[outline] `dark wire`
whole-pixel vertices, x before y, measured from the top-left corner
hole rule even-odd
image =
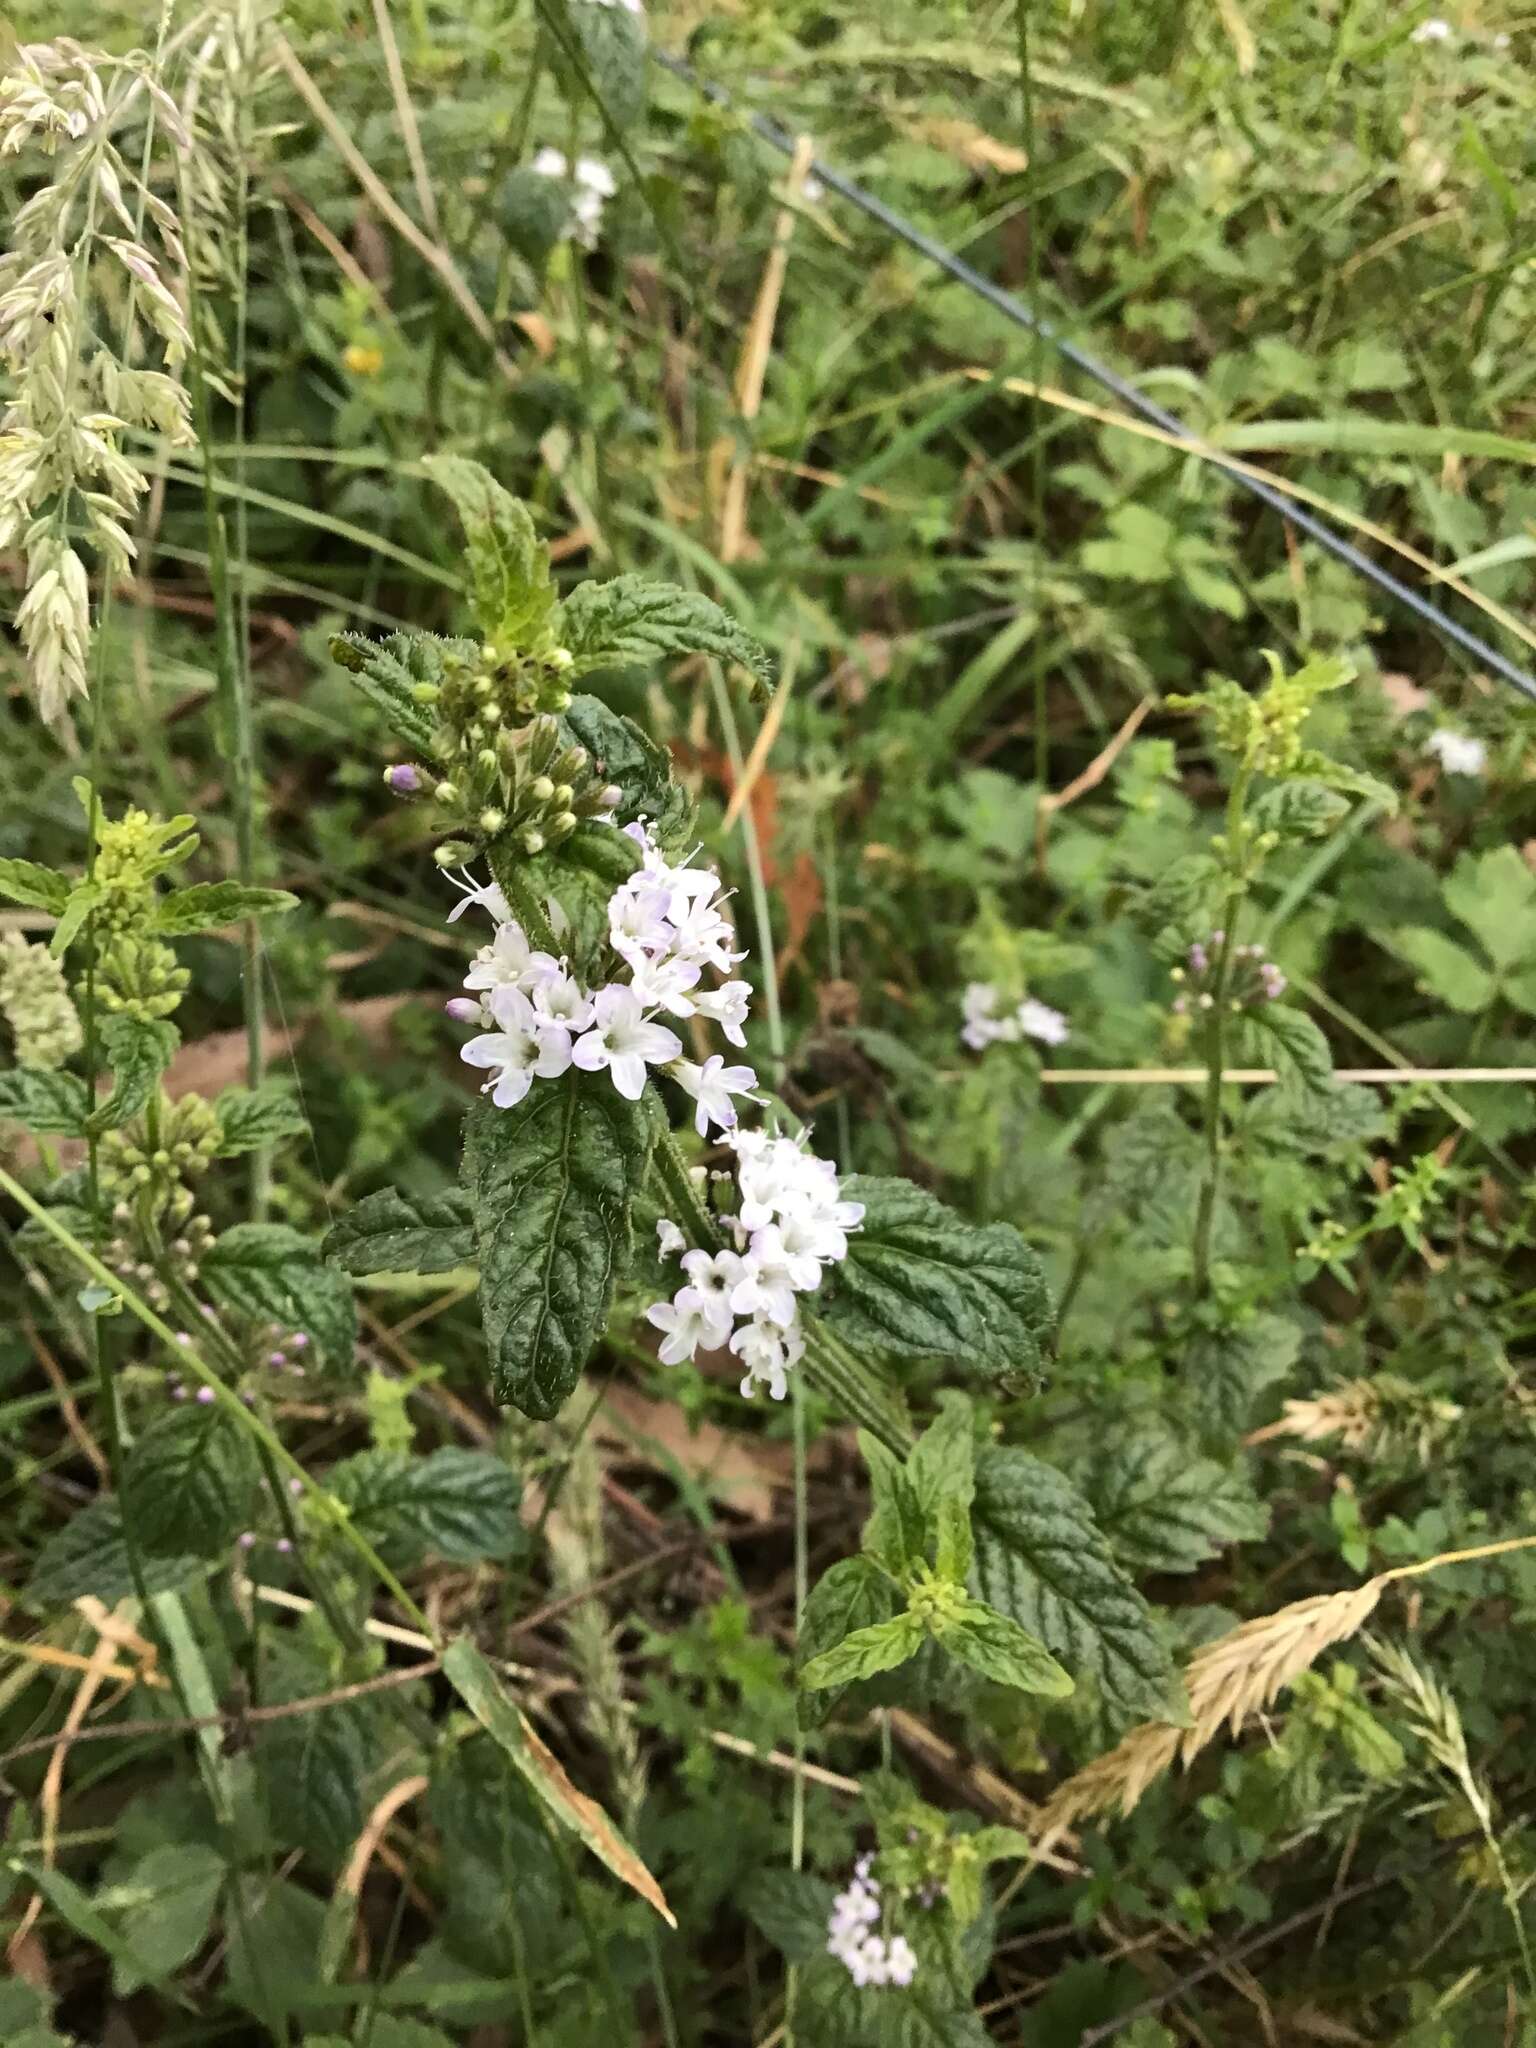
[[[978,296],[1014,325],[1041,337],[1065,360],[1131,410],[1201,457],[1211,459],[1212,451],[1202,446],[1181,420],[1142,394],[1135,386],[1070,340],[1017,297],[1000,287],[864,187],[818,158],[811,161],[812,175]],[[1364,554],[1351,541],[1260,479],[1224,464],[1216,450],[1216,464],[1232,480],[1472,658],[1536,704],[1536,678]],[[727,90],[698,76],[684,61],[653,49],[653,55],[664,68],[720,106],[739,111]],[[791,133],[766,114],[747,110],[744,118],[760,137],[785,156],[792,155],[796,143]]]

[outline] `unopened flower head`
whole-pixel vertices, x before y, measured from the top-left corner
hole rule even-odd
[[[53,1069],[61,1066],[83,1046],[82,1027],[67,988],[62,966],[43,945],[30,943],[17,933],[0,934],[0,1010],[13,1035],[16,1064],[32,1069]]]

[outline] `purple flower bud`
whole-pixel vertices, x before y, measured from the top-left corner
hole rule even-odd
[[[256,1537],[252,1531],[244,1531],[238,1539],[241,1550],[249,1550],[255,1545]]]
[[[287,1362],[286,1356],[281,1350],[274,1350],[268,1354],[268,1364],[274,1368],[282,1368]]]
[[[206,1385],[199,1388],[195,1397],[198,1403],[204,1405],[211,1404],[215,1398],[214,1390]]]
[[[1188,1000],[1183,996],[1176,997],[1171,1006],[1173,1014],[1182,1016],[1188,1012]]]
[[[188,1398],[186,1388],[178,1384],[171,1388],[171,1399],[178,1401],[183,1401]]]
[[[293,1549],[292,1541],[286,1537],[277,1539],[275,1547],[280,1554],[286,1555],[291,1553]]]
[[[1205,948],[1197,942],[1191,946],[1187,957],[1190,970],[1197,974],[1204,974],[1207,970],[1209,962]]]
[[[396,794],[406,796],[418,794],[423,785],[421,771],[412,764],[398,764],[386,768],[384,772],[384,783]]]
[[[617,784],[609,784],[600,791],[600,802],[602,809],[611,810],[615,809],[622,800],[623,794],[622,790]]]
[[[1219,947],[1224,944],[1226,935],[1224,929],[1218,929],[1211,934],[1210,939],[1210,944],[1214,946]]]
[[[295,1351],[302,1351],[308,1347],[310,1340],[308,1334],[300,1329],[292,1332],[287,1340],[288,1348]]]
[[[288,1480],[288,1490],[291,1495],[298,1496],[304,1491],[304,1481],[296,1476]]]
[[[448,1000],[445,1005],[445,1013],[454,1021],[462,1023],[470,1023],[479,1022],[481,1015],[481,1008],[477,1002],[467,997],[455,997]]]
[[[193,1339],[190,1333],[184,1331],[176,1333],[175,1341],[179,1344],[191,1344]]]

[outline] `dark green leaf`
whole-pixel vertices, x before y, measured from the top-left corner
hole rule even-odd
[[[890,1618],[896,1605],[895,1593],[886,1575],[867,1557],[857,1555],[834,1562],[810,1591],[799,1628],[797,1655],[802,1666],[864,1627]],[[799,1709],[802,1726],[820,1726],[837,1707],[845,1689],[829,1688],[810,1693],[802,1691]]]
[[[308,1132],[309,1120],[301,1104],[281,1081],[268,1081],[255,1088],[232,1087],[223,1091],[214,1104],[219,1126],[218,1156],[233,1156]]]
[[[136,1541],[148,1554],[176,1558],[190,1554],[210,1559],[223,1553],[250,1521],[258,1469],[248,1433],[223,1404],[190,1402],[157,1419],[132,1447],[123,1469],[123,1509]]]
[[[0,896],[29,908],[39,909],[58,917],[63,914],[72,886],[68,878],[34,862],[16,858],[0,859]]]
[[[491,1453],[447,1446],[419,1458],[383,1450],[364,1451],[335,1467],[329,1478],[333,1490],[349,1511],[354,1524],[396,1568],[417,1563],[431,1553],[458,1563],[505,1558],[521,1547],[524,1538],[519,1515],[521,1486],[516,1473]]]
[[[936,1633],[943,1648],[993,1682],[1049,1697],[1065,1697],[1073,1691],[1075,1682],[1035,1636],[1008,1616],[977,1600],[968,1600],[962,1610]]]
[[[470,1197],[465,1190],[453,1187],[433,1196],[420,1196],[390,1187],[362,1199],[334,1223],[323,1241],[323,1255],[356,1277],[378,1273],[436,1273],[474,1265],[476,1253]]]
[[[1129,1572],[1191,1572],[1230,1543],[1259,1540],[1267,1533],[1269,1514],[1242,1472],[1194,1454],[1172,1437],[1144,1429],[1123,1439],[1101,1456],[1093,1467],[1087,1488],[1096,1519],[1118,1560]]]
[[[600,106],[607,122],[620,129],[632,126],[639,118],[645,107],[647,46],[642,17],[618,5],[577,4],[561,9],[560,23],[574,37],[575,49],[560,49],[560,69],[570,71],[577,94],[590,93]]]
[[[42,1544],[27,1585],[28,1600],[42,1611],[59,1612],[84,1595],[95,1595],[109,1608],[137,1595],[118,1501],[103,1495],[82,1509]],[[207,1570],[201,1558],[189,1555],[142,1556],[145,1589],[151,1594],[178,1590]]]
[[[790,1963],[806,1963],[825,1953],[828,1922],[833,1909],[834,1886],[808,1872],[774,1869],[757,1871],[749,1881],[742,1899],[743,1910],[762,1934]]]
[[[855,1175],[843,1181],[844,1198],[865,1204],[865,1220],[837,1271],[835,1292],[817,1307],[825,1320],[852,1342],[902,1354],[956,1357],[992,1374],[1039,1370],[1053,1325],[1054,1310],[1038,1258],[1011,1224],[970,1224],[930,1193],[904,1180]]]
[[[89,1129],[97,1133],[119,1128],[145,1109],[181,1039],[178,1031],[170,1021],[121,1013],[108,1016],[101,1027],[105,1056],[112,1071],[114,1086],[111,1094],[91,1115]]]
[[[1020,1449],[999,1447],[984,1450],[978,1458],[973,1523],[976,1545],[972,1583],[982,1599],[1041,1639],[1075,1678],[1086,1674],[1096,1679],[1112,1717],[1121,1725],[1144,1719],[1184,1720],[1187,1710],[1181,1682],[1147,1604],[1119,1568],[1084,1499],[1059,1471]]]
[[[332,1864],[341,1862],[357,1838],[366,1814],[361,1791],[368,1760],[359,1713],[342,1703],[275,1720],[260,1729],[254,1752],[257,1776],[274,1839],[285,1848],[300,1847]]]
[[[1324,835],[1349,809],[1348,800],[1337,791],[1317,782],[1298,780],[1277,784],[1265,791],[1252,806],[1251,821],[1259,830],[1275,832],[1281,843],[1291,843]]]
[[[542,1081],[512,1110],[477,1104],[466,1126],[465,1181],[473,1203],[480,1269],[480,1295],[495,1397],[540,1420],[555,1415],[574,1387],[607,1319],[616,1277],[629,1251],[632,1207],[645,1176],[654,1130],[644,1103],[627,1103],[605,1075],[588,1076],[572,1070],[557,1080]]]
[[[228,1871],[222,1856],[205,1844],[191,1841],[157,1846],[139,1860],[121,1886],[112,1887],[118,1901],[124,1889],[135,1895],[120,1907],[119,1930],[128,1953],[117,1958],[113,1971],[113,1991],[121,1998],[175,1971],[191,1960],[206,1939],[221,1886]]]
[[[351,1287],[339,1271],[325,1265],[315,1241],[286,1225],[248,1223],[235,1225],[220,1233],[201,1264],[202,1280],[218,1302],[248,1316],[309,1333],[329,1362],[338,1365],[351,1362],[356,1340],[356,1313]]]
[[[329,644],[333,659],[351,675],[358,688],[382,714],[391,727],[415,754],[426,757],[433,750],[435,723],[432,713],[414,694],[418,687],[434,688],[441,682],[447,658],[468,662],[476,653],[475,642],[420,633],[395,633],[379,641],[349,633],[334,637]]]
[[[84,1081],[70,1073],[38,1069],[15,1069],[0,1074],[0,1124],[11,1122],[20,1124],[35,1134],[84,1137],[88,1099]]]
[[[296,907],[298,899],[288,892],[230,882],[198,884],[168,892],[157,904],[154,928],[160,936],[182,936],[223,927],[252,918],[259,918]]]
[[[671,756],[635,723],[590,694],[576,694],[562,719],[572,739],[584,747],[605,776],[622,794],[614,815],[620,827],[645,816],[662,848],[680,848],[691,830],[695,807],[687,791],[673,778]]]
[[[1301,1336],[1295,1325],[1273,1314],[1259,1313],[1232,1327],[1195,1333],[1186,1351],[1182,1369],[1196,1415],[1208,1436],[1234,1438],[1248,1427],[1256,1398],[1268,1385],[1285,1376],[1297,1357]]]
[[[1334,1086],[1332,1053],[1325,1036],[1313,1019],[1298,1009],[1276,1002],[1258,1004],[1249,1014],[1249,1019],[1272,1041],[1278,1068],[1294,1074],[1301,1083],[1317,1093],[1328,1092]]]
[[[672,655],[700,653],[744,667],[761,686],[772,678],[772,663],[765,649],[714,601],[702,595],[640,575],[624,575],[604,583],[586,582],[576,589],[562,607],[559,631],[582,671],[618,664],[645,662]]]
[[[555,594],[550,578],[547,549],[539,539],[527,507],[508,493],[479,462],[453,455],[434,455],[423,458],[423,472],[451,499],[463,525],[468,546],[472,605],[481,634],[504,653],[541,649],[548,645]]]

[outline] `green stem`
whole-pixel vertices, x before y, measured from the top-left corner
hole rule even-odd
[[[1235,776],[1228,802],[1225,852],[1230,878],[1212,996],[1213,1004],[1207,1036],[1208,1065],[1203,1114],[1206,1162],[1198,1199],[1193,1252],[1193,1283],[1195,1298],[1200,1301],[1209,1293],[1212,1235],[1224,1164],[1224,1124],[1222,1097],[1229,992],[1237,923],[1248,884],[1242,866],[1241,834],[1251,771],[1246,765]]]
[[[562,950],[545,909],[527,883],[517,858],[499,845],[490,849],[489,862],[493,878],[501,888],[526,936],[534,941],[536,947],[558,957]]]
[[[797,1373],[792,1377],[794,1525],[794,1625],[797,1656],[808,1591],[808,1513],[805,1404],[802,1374]],[[792,1788],[791,1827],[791,1867],[797,1875],[803,1867],[805,1842],[805,1730],[797,1712],[792,1747],[796,1766]],[[798,1997],[798,1967],[792,1963],[787,1967],[784,2033],[785,2048],[793,2048]]]

